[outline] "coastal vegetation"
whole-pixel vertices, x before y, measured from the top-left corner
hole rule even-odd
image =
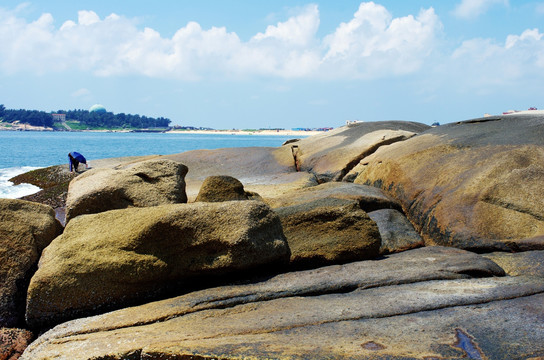
[[[6,109],[4,105],[0,104],[0,121],[5,123],[7,128],[16,123],[56,129],[57,130],[93,130],[116,129],[129,129],[168,128],[172,120],[162,117],[155,118],[136,114],[115,113],[104,111],[91,111],[79,109],[75,110],[59,110],[55,112],[48,112],[35,110],[15,109]],[[53,114],[65,115],[61,119],[59,116],[55,117]]]

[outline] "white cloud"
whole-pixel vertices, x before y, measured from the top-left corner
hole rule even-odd
[[[320,19],[317,5],[309,5],[300,9],[298,13],[284,21],[268,26],[264,32],[259,32],[248,41],[241,41],[237,34],[222,27],[202,28],[197,22],[191,22],[177,31],[170,39],[150,28],[139,29],[133,20],[114,14],[102,19],[94,12],[89,10],[79,11],[77,21],[69,20],[56,29],[52,14],[44,14],[35,22],[28,22],[14,12],[0,11],[0,72],[8,73],[29,72],[40,73],[79,70],[102,76],[137,74],[145,76],[195,80],[208,77],[235,78],[253,76],[266,76],[288,78],[312,77],[331,78],[343,77],[354,78],[378,77],[391,74],[405,74],[418,71],[435,46],[435,36],[442,26],[433,9],[423,10],[416,16],[395,18],[382,6],[370,2],[362,3],[351,21],[340,24],[336,31],[323,39],[316,37]]]
[[[361,77],[365,78],[396,74],[407,74],[418,70],[425,59],[435,47],[436,35],[440,30],[442,26],[433,9],[421,10],[417,18],[411,15],[395,19],[383,6],[370,2],[361,4],[353,19],[347,23],[342,23],[333,34],[325,38],[325,42],[328,47],[324,60],[329,65],[350,73],[355,77]]]
[[[537,29],[529,29],[518,35],[508,35],[503,44],[490,39],[474,39],[463,42],[461,46],[453,52],[451,60],[451,73],[456,74],[464,74],[464,79],[474,87],[502,84],[523,81],[544,81],[544,34]]]
[[[309,5],[304,9],[302,13],[289,19],[285,22],[280,22],[275,26],[269,25],[265,32],[256,34],[253,38],[254,41],[262,41],[268,39],[273,39],[282,42],[302,46],[308,46],[314,39],[319,26],[319,13],[317,5]]]
[[[484,13],[491,7],[498,4],[508,5],[508,0],[462,0],[456,7],[453,13],[456,17],[467,19],[471,19],[475,18]]]

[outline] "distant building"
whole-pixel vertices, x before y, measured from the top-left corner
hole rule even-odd
[[[60,113],[54,113],[53,115],[52,113],[53,120],[56,121],[65,122],[66,120],[66,114]]]
[[[95,104],[89,108],[89,112],[105,113],[106,112],[106,108],[103,105],[99,104]]]

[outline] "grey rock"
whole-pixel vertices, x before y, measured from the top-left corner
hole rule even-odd
[[[151,359],[188,356],[215,357],[229,359],[240,357],[295,359],[343,357],[348,358],[365,358],[363,354],[373,354],[361,345],[371,341],[386,345],[386,355],[428,354],[448,355],[452,349],[434,348],[436,335],[453,343],[455,338],[455,326],[424,320],[431,317],[441,317],[444,311],[456,311],[462,314],[456,319],[467,319],[462,316],[464,308],[498,305],[506,299],[528,298],[544,291],[544,282],[532,278],[514,277],[499,277],[505,274],[495,263],[478,255],[453,248],[432,247],[412,250],[388,256],[380,260],[364,261],[278,275],[260,282],[207,289],[165,300],[61,324],[38,338],[25,352],[22,359],[45,359],[54,354],[58,359],[125,358],[132,354]],[[404,342],[407,336],[399,336],[407,316],[413,316],[414,327],[419,329],[417,341]],[[534,310],[525,307],[518,312],[520,317],[543,308],[541,298],[529,302]],[[497,351],[518,347],[519,354],[528,348],[496,339]],[[390,336],[380,336],[389,328],[381,328],[373,323],[389,324]],[[534,326],[537,318],[526,318],[525,328]],[[542,338],[542,333],[532,332],[530,340]],[[532,349],[542,349],[541,342],[531,343]],[[504,317],[492,317],[493,322],[501,321]],[[520,339],[520,331],[509,340]],[[399,341],[404,347],[389,344]],[[489,319],[480,326],[489,326]]]
[[[424,246],[424,242],[420,235],[415,230],[413,226],[406,217],[406,216],[397,210],[393,209],[383,209],[368,213],[368,215],[378,226],[381,238],[380,254],[384,254],[398,252],[419,247]]]

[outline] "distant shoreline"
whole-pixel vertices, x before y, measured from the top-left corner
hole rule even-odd
[[[191,130],[173,129],[165,132],[165,133],[186,134],[205,134],[210,135],[214,134],[223,135],[255,135],[259,136],[263,135],[272,136],[303,136],[307,137],[323,133],[326,131],[308,130],[309,131],[301,130],[268,130],[264,129],[256,130],[240,130],[236,129],[226,130]],[[47,128],[22,124],[20,125],[15,125],[11,127],[1,126],[0,124],[0,131],[58,131],[51,128]],[[116,132],[114,133],[134,132],[130,130],[76,130],[73,132]],[[142,132],[144,132],[148,129],[138,129]]]

